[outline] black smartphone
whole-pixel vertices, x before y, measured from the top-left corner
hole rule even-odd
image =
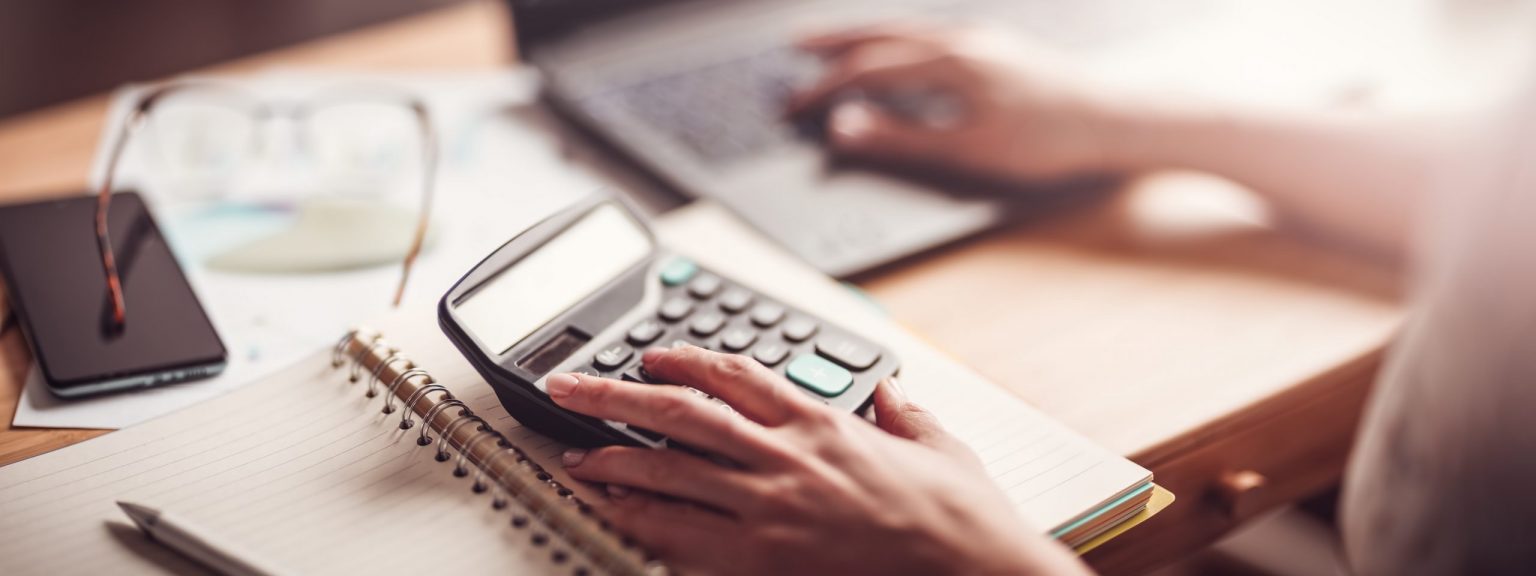
[[[108,228],[122,282],[126,314],[122,326],[116,324],[95,232],[96,197],[82,194],[60,199],[0,207],[0,268],[14,312],[49,389],[58,396],[71,398],[204,378],[221,373],[227,361],[225,347],[141,196],[134,192],[114,193],[109,213]]]

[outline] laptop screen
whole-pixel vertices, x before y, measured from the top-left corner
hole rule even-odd
[[[530,54],[539,44],[559,38],[589,24],[629,14],[660,5],[677,2],[682,0],[505,0],[511,12],[517,45],[520,55]]]

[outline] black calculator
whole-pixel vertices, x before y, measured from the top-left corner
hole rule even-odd
[[[527,426],[570,445],[585,446],[617,444],[666,447],[669,439],[654,431],[577,414],[558,407],[545,393],[544,378],[552,373],[576,372],[662,386],[641,369],[642,349],[689,344],[717,351],[749,356],[792,382],[805,394],[835,408],[857,414],[868,410],[876,383],[897,373],[899,362],[890,351],[844,329],[760,293],[660,247],[641,217],[619,198],[600,193],[554,215],[508,241],[469,272],[439,301],[439,322],[444,332],[493,388],[507,411]]]

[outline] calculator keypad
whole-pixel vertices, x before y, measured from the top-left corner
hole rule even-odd
[[[872,370],[881,364],[883,353],[880,346],[764,298],[747,288],[728,281],[681,257],[661,266],[662,300],[653,317],[640,320],[625,333],[624,340],[598,350],[585,371],[633,382],[664,384],[653,380],[642,370],[636,348],[648,346],[674,347],[686,344],[713,350],[749,356],[789,380],[810,396],[832,404],[857,384],[890,376]],[[664,439],[661,434],[631,426],[627,428],[655,442]],[[720,404],[725,411],[730,407],[702,392],[688,389]],[[880,370],[895,371],[888,361]]]

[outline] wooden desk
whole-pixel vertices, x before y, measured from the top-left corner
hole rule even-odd
[[[1204,546],[1244,519],[1336,484],[1383,347],[1400,320],[1395,272],[1387,266],[1275,232],[1248,195],[1218,181],[1190,175],[1165,174],[1141,179],[1108,198],[1033,222],[1021,223],[921,258],[863,281],[863,286],[901,321],[939,346],[1089,436],[1149,467],[1180,501],[1152,521],[1089,556],[1105,573],[1135,574]],[[272,65],[389,69],[481,69],[507,65],[511,57],[500,4],[474,3],[221,65],[207,72],[236,74]],[[8,202],[81,189],[108,102],[103,95],[0,122],[0,197]],[[0,465],[99,435],[88,430],[0,430]],[[0,338],[0,420],[9,423],[30,358],[14,329]]]

